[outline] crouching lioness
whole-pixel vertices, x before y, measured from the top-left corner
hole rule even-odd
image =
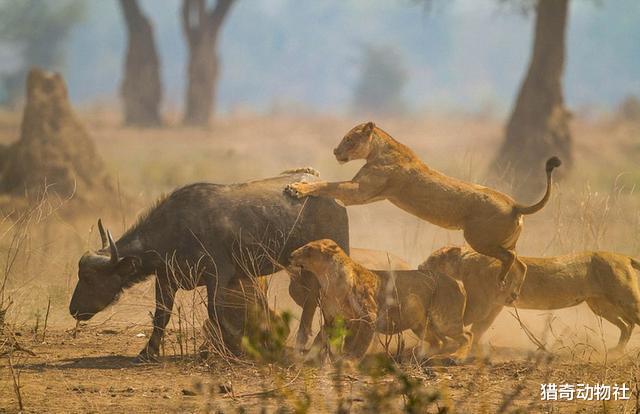
[[[294,197],[317,196],[338,199],[346,205],[366,204],[386,199],[398,207],[424,220],[444,228],[462,230],[466,241],[477,252],[498,259],[501,263],[498,280],[505,293],[505,302],[511,302],[517,297],[526,274],[526,266],[516,256],[515,247],[523,225],[523,216],[535,213],[545,206],[550,197],[552,170],[562,164],[557,157],[551,157],[546,164],[547,185],[546,192],[539,202],[528,206],[520,204],[507,195],[495,190],[447,176],[429,167],[410,149],[396,140],[372,122],[367,122],[356,126],[348,132],[334,152],[336,159],[342,163],[363,158],[367,162],[350,181],[338,182],[298,182],[289,184],[285,190]]]
[[[619,328],[621,332],[619,342],[612,352],[622,352],[630,337],[635,324],[640,324],[640,294],[637,270],[640,270],[640,262],[627,256],[609,252],[598,251],[544,258],[520,257],[529,269],[519,297],[514,305],[521,309],[552,310],[575,306],[585,301],[593,312],[607,320]],[[496,269],[501,265],[495,260],[461,247],[445,247],[434,252],[418,269],[445,274],[463,282],[467,295],[467,305],[464,318],[465,325],[471,324],[475,342],[479,341],[484,332],[488,329],[503,307],[495,285]]]
[[[345,357],[359,359],[366,353],[375,332],[391,335],[410,329],[420,338],[425,339],[428,332],[430,341],[437,342],[448,337],[458,344],[456,351],[448,356],[454,360],[464,359],[469,351],[472,339],[471,333],[464,328],[463,321],[466,299],[464,289],[459,282],[444,275],[437,277],[417,270],[371,271],[351,260],[335,242],[326,239],[311,242],[293,252],[291,256],[291,264],[309,271],[317,277],[320,287],[320,305],[325,323],[317,339],[323,347],[327,340],[327,333],[338,318],[343,318],[348,333],[344,341],[343,352]]]

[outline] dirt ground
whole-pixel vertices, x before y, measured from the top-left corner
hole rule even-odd
[[[290,366],[262,366],[246,363],[202,362],[193,358],[165,357],[158,364],[134,364],[133,358],[146,341],[138,331],[103,328],[78,332],[74,339],[72,331],[48,331],[45,343],[26,342],[37,356],[13,355],[13,370],[18,372],[25,413],[56,412],[237,412],[243,409],[253,413],[265,408],[270,412],[286,407],[288,411],[300,410],[308,401],[311,412],[336,412],[341,389],[345,404],[355,412],[366,412],[374,403],[373,392],[383,393],[386,387],[399,381],[395,375],[386,375],[379,378],[363,374],[352,367],[339,372],[331,368],[316,369],[299,364]],[[493,350],[493,355],[489,360],[452,367],[420,367],[409,362],[400,365],[413,380],[419,380],[424,391],[440,393],[438,399],[423,412],[437,412],[437,408],[448,407],[455,412],[512,412],[518,408],[527,412],[584,412],[635,413],[638,408],[636,373],[638,369],[637,355],[630,354],[620,359],[606,362],[595,360],[587,361],[578,356],[563,353],[552,358],[545,354],[531,355],[520,349],[502,348]],[[539,399],[540,383],[625,383],[632,387],[627,401],[598,402],[594,401],[544,402]],[[8,360],[4,357],[0,362],[0,412],[18,412],[18,407],[8,366]],[[395,410],[402,410],[403,402],[399,396],[386,402]]]
[[[159,364],[133,365],[133,359],[148,339],[153,299],[152,279],[127,290],[120,301],[95,317],[73,337],[74,323],[67,309],[77,278],[77,262],[82,253],[100,246],[95,224],[100,216],[117,238],[161,193],[194,181],[228,183],[275,175],[290,167],[313,165],[329,180],[350,178],[361,164],[337,165],[330,151],[356,120],[327,117],[292,118],[233,115],[217,120],[210,130],[169,127],[161,129],[123,129],[111,114],[81,113],[122,195],[106,204],[77,207],[68,204],[44,213],[24,230],[24,239],[15,239],[12,218],[0,222],[0,276],[8,279],[3,298],[12,300],[5,322],[21,344],[35,352],[35,357],[14,351],[11,358],[25,412],[199,412],[274,411],[283,407],[295,412],[336,412],[340,400],[354,411],[397,411],[417,400],[432,413],[445,406],[456,412],[585,412],[638,412],[638,360],[640,337],[635,333],[624,357],[614,359],[604,351],[617,342],[618,329],[594,316],[584,305],[559,311],[519,311],[522,321],[535,337],[542,340],[549,353],[539,353],[510,310],[503,311],[485,337],[488,359],[453,367],[418,367],[406,354],[398,371],[377,376],[350,367],[317,369],[296,364],[270,365],[212,359],[205,363],[191,357],[199,344],[203,308],[201,291],[181,293],[169,327],[164,356]],[[551,203],[541,213],[528,217],[518,248],[520,254],[533,256],[562,254],[591,249],[605,249],[640,257],[640,215],[637,191],[640,125],[601,119],[577,119],[572,126],[576,140],[575,170],[555,187]],[[456,177],[484,183],[483,174],[502,134],[502,121],[473,117],[378,120],[378,124],[415,150],[429,165]],[[416,266],[438,247],[463,243],[462,235],[427,224],[385,202],[348,208],[352,246],[389,251]],[[540,383],[627,384],[632,388],[627,402],[541,402]],[[18,411],[19,407],[7,355],[0,357],[0,413]],[[286,278],[273,276],[269,299],[275,308],[293,312],[292,339],[300,312],[288,299]],[[17,139],[19,114],[0,113],[0,143]],[[187,337],[178,341],[179,319]],[[44,344],[42,338],[45,318],[48,322]],[[380,345],[370,351],[380,354]],[[5,207],[12,200],[0,200]]]

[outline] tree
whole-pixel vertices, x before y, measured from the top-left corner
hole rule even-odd
[[[517,194],[523,197],[538,195],[544,186],[544,175],[540,173],[547,158],[552,155],[557,155],[562,159],[565,172],[572,163],[572,140],[569,128],[570,112],[565,108],[562,90],[562,77],[565,59],[565,37],[569,0],[538,0],[536,7],[536,17],[533,50],[527,73],[519,92],[513,111],[506,127],[505,139],[492,166],[493,171],[500,176],[505,176],[507,172],[514,178],[514,187]]]
[[[213,110],[219,66],[219,61],[217,53],[217,42],[221,28],[234,0],[216,0],[213,9],[208,10],[205,0],[183,0],[182,17],[183,29],[189,50],[188,55],[188,81],[185,100],[186,107],[183,122],[189,125],[206,125]]]
[[[4,103],[10,105],[15,105],[22,96],[22,90],[29,67],[37,66],[52,70],[60,70],[64,64],[66,46],[69,34],[74,26],[83,19],[85,10],[85,2],[81,0],[62,0],[53,2],[44,0],[31,0],[11,1],[5,0],[0,2],[0,39],[11,45],[20,58],[20,62],[14,70],[3,77]]]
[[[149,20],[143,13],[136,0],[119,0],[128,34],[128,43],[124,71],[124,76],[120,90],[124,105],[125,123],[129,125],[150,126],[161,124],[159,109],[162,97],[162,87],[160,78],[159,61],[153,37],[153,28]]]

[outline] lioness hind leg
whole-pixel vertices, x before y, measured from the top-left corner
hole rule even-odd
[[[478,253],[495,258],[501,262],[501,268],[498,277],[498,282],[501,289],[505,294],[504,300],[505,304],[511,304],[516,300],[519,294],[526,275],[526,265],[519,259],[518,259],[514,250],[505,248],[501,246],[489,246],[482,243],[473,242],[473,239],[468,238],[465,232],[465,237],[470,246]],[[510,280],[507,279],[510,275]]]
[[[508,285],[508,296],[507,301],[511,301],[512,304],[518,298],[523,285],[527,270],[527,265],[521,260],[516,256],[513,265],[512,264],[511,279]]]
[[[482,254],[488,255],[497,259],[501,262],[501,267],[500,272],[498,276],[498,280],[500,285],[503,290],[508,286],[507,277],[513,266],[516,260],[516,255],[514,251],[506,249],[499,246],[494,249],[487,249],[487,252],[479,252]]]
[[[464,326],[463,318],[465,303],[463,302],[456,306],[456,302],[452,301],[451,308],[447,314],[446,319],[438,318],[441,320],[434,321],[433,330],[444,342],[444,338],[450,338],[452,341],[444,347],[441,347],[440,353],[450,359],[457,363],[465,360],[472,348],[473,340],[473,334],[469,328]],[[449,345],[453,345],[452,349]]]
[[[465,327],[462,332],[457,335],[451,338],[459,344],[458,349],[450,356],[455,360],[461,361],[465,359],[468,355],[471,349],[473,341],[473,334]]]
[[[626,319],[618,308],[605,299],[590,298],[586,301],[588,305],[595,314],[602,317],[620,329],[620,337],[617,345],[609,350],[609,352],[616,353],[622,353],[628,342],[629,341],[634,328],[634,323]]]
[[[452,352],[445,350],[425,358],[425,362],[430,364],[445,365],[456,365],[466,360],[466,359],[469,354],[473,340],[473,334],[467,329],[463,328],[462,332],[451,336],[446,335],[458,344],[457,348]]]
[[[411,328],[412,331],[420,340],[418,347],[418,354],[421,358],[425,355],[435,355],[443,352],[445,345],[445,338],[437,332],[434,326],[430,323],[426,325],[421,323]],[[424,349],[425,341],[428,345],[428,350]]]

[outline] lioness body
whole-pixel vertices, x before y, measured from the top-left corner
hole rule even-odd
[[[435,278],[429,274],[415,270],[381,271],[370,271],[352,260],[331,240],[320,240],[309,243],[292,253],[291,263],[313,273],[318,280],[320,287],[321,308],[325,321],[324,334],[316,338],[326,340],[326,331],[338,317],[343,318],[350,333],[345,340],[344,351],[348,357],[360,358],[368,348],[375,332],[391,335],[410,329],[419,337],[425,339],[427,332],[438,338],[448,337],[457,342],[459,347],[451,357],[464,358],[471,344],[471,335],[464,327],[462,318],[465,306],[465,295],[463,287],[453,279],[446,276]]]
[[[640,324],[640,293],[637,270],[640,270],[640,263],[624,255],[608,252],[598,251],[544,258],[520,257],[529,269],[519,297],[514,305],[521,309],[553,310],[574,306],[585,301],[593,311],[618,327],[621,332],[620,339],[613,351],[622,351],[627,343],[635,324]],[[435,252],[419,268],[446,274],[462,281],[467,292],[467,305],[464,319],[466,324],[473,324],[474,340],[477,342],[495,319],[502,308],[499,293],[493,283],[499,264],[496,260],[478,254],[470,250],[457,247],[446,247]]]
[[[478,252],[500,260],[499,283],[506,286],[506,278],[514,263],[516,272],[512,272],[505,300],[510,301],[516,298],[526,274],[526,266],[516,258],[515,247],[523,225],[523,215],[536,213],[545,205],[550,196],[552,170],[561,163],[557,158],[551,158],[547,163],[547,191],[541,201],[531,206],[520,206],[511,197],[492,189],[449,177],[428,167],[407,147],[370,122],[356,126],[348,133],[334,152],[338,161],[345,162],[356,159],[366,159],[366,163],[351,181],[334,183],[320,182],[309,183],[301,182],[289,185],[287,191],[295,197],[318,196],[335,198],[347,205],[365,204],[386,199],[400,208],[422,219],[445,228],[463,230],[465,238],[471,247]]]

